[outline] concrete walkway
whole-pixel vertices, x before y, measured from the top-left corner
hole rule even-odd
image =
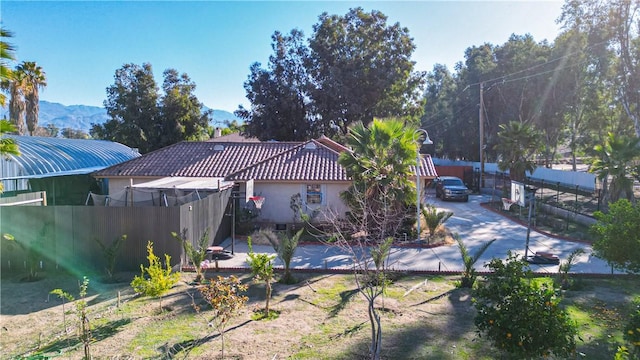
[[[495,238],[496,240],[483,255],[476,265],[477,271],[486,271],[484,264],[494,257],[505,259],[509,250],[523,256],[524,252],[527,228],[480,206],[480,203],[491,201],[491,195],[472,195],[468,203],[458,202],[444,202],[431,196],[426,197],[425,202],[433,204],[440,209],[455,212],[445,224],[453,233],[457,232],[472,254],[485,242]],[[392,249],[389,261],[390,267],[397,270],[418,271],[461,271],[463,267],[457,244],[432,248],[418,248],[396,247]],[[592,255],[592,249],[588,244],[557,239],[531,231],[529,248],[531,252],[540,251],[551,252],[559,256],[562,262],[573,251],[578,248],[584,249],[585,254],[580,256],[572,269],[572,273],[593,274],[612,274],[611,267],[604,261]],[[351,258],[348,253],[332,246],[316,245],[300,245],[291,263],[291,267],[297,269],[319,269],[349,270],[352,265]],[[233,259],[219,261],[219,268],[247,268],[246,255],[248,251],[246,240],[235,239]],[[530,265],[534,272],[555,274],[558,270],[558,265]],[[254,245],[254,253],[275,253],[271,246]],[[227,250],[231,250],[231,239],[227,239],[221,245]],[[282,263],[277,259],[274,263],[276,267],[281,267]]]

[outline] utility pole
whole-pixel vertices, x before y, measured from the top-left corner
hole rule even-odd
[[[479,134],[480,138],[479,145],[480,172],[480,190],[485,186],[484,179],[484,118],[484,111],[483,92],[484,82],[480,82],[479,87],[480,100],[479,111]]]

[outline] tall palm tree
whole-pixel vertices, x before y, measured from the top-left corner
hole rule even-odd
[[[11,73],[12,72],[9,63],[15,60],[14,53],[15,49],[12,44],[6,42],[4,39],[8,38],[13,37],[12,33],[4,28],[0,27],[0,82],[4,82],[10,79]],[[4,93],[0,93],[0,106],[4,107],[6,104],[6,97]]]
[[[603,185],[603,192],[604,206],[606,207],[608,203],[614,202],[622,198],[634,202],[633,185],[633,180],[630,176],[634,171],[635,164],[634,161],[640,159],[640,138],[623,136],[617,136],[613,133],[609,133],[605,140],[604,144],[599,144],[593,147],[596,155],[592,163],[589,171],[596,173],[598,179],[602,181]],[[610,186],[608,185],[611,178]]]
[[[25,115],[25,108],[24,93],[25,81],[24,74],[16,69],[17,70],[11,71],[9,78],[2,80],[1,87],[2,85],[3,90],[8,91],[10,96],[9,105],[9,120],[15,127],[15,132],[20,135],[25,134],[25,123],[24,119]]]
[[[17,68],[18,72],[23,72],[25,81],[24,92],[27,127],[30,135],[32,136],[38,125],[39,105],[39,89],[46,87],[46,75],[42,68],[35,63],[37,62],[28,62],[24,61]]]
[[[7,138],[3,135],[7,133],[15,132],[16,130],[15,126],[10,122],[4,119],[0,121],[0,156],[4,157],[8,157],[8,155],[12,155],[19,156],[20,154],[18,146],[14,138]],[[4,189],[3,184],[0,180],[0,194]]]
[[[500,131],[498,132],[499,142],[495,147],[501,158],[497,165],[501,171],[509,170],[511,180],[522,181],[526,178],[526,171],[533,172],[536,166],[533,156],[541,149],[541,136],[539,132],[529,124],[514,121],[500,125]]]

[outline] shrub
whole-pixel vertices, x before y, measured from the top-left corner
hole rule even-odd
[[[162,307],[161,296],[170,290],[176,284],[179,279],[179,273],[173,273],[170,264],[170,256],[165,253],[165,265],[164,269],[159,258],[153,253],[153,243],[149,240],[147,247],[149,267],[145,268],[142,264],[140,265],[141,271],[141,276],[135,276],[131,283],[132,287],[136,293],[148,296],[160,298],[160,309],[162,312]]]
[[[634,303],[635,308],[630,317],[624,329],[624,338],[628,344],[627,350],[628,349],[630,359],[640,359],[640,299],[636,299]]]
[[[567,358],[574,354],[576,346],[575,337],[577,333],[577,327],[570,319],[567,313],[559,305],[560,299],[556,290],[549,286],[549,282],[542,282],[532,278],[532,273],[528,268],[527,263],[510,253],[506,263],[499,259],[493,259],[487,266],[494,272],[484,283],[480,283],[476,291],[474,301],[477,312],[475,323],[480,336],[485,336],[499,349],[521,359],[528,359],[552,355],[562,358]]]
[[[184,251],[189,260],[194,266],[196,273],[195,283],[201,282],[203,278],[202,266],[202,262],[205,260],[209,236],[209,232],[208,227],[198,242],[198,248],[194,247],[186,238],[186,232],[180,235],[175,232],[172,232],[171,235],[177,240],[181,242]]]
[[[96,241],[100,247],[103,253],[103,256],[107,265],[105,266],[106,278],[106,282],[116,282],[117,280],[114,273],[115,269],[116,262],[118,257],[118,252],[123,242],[128,238],[126,234],[118,238],[114,241],[108,246],[104,244],[98,239],[96,237]]]
[[[266,286],[266,294],[265,313],[268,317],[270,311],[269,306],[272,289],[272,285],[274,271],[272,261],[277,256],[264,253],[257,254],[253,252],[251,240],[251,237],[248,237],[248,242],[249,252],[246,260],[250,268],[255,281],[263,281]]]
[[[248,301],[248,297],[239,294],[247,290],[247,286],[240,283],[239,279],[233,275],[229,277],[223,277],[219,276],[215,279],[212,279],[209,284],[200,286],[198,289],[204,299],[212,308],[212,315],[208,322],[210,325],[215,327],[220,333],[222,345],[222,358],[224,358],[224,335],[227,323]]]

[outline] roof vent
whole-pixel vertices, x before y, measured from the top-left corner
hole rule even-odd
[[[215,146],[214,144],[213,150],[216,151],[223,151],[225,147],[223,146],[225,145],[220,144],[216,144]]]
[[[317,145],[313,142],[309,142],[305,144],[304,148],[308,150],[313,150],[317,149]]]

